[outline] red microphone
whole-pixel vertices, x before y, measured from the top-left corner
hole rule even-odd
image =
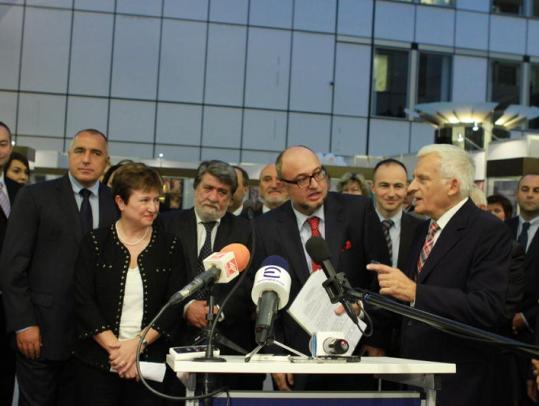
[[[227,283],[233,279],[246,268],[250,258],[250,251],[242,244],[235,243],[225,246],[219,253],[214,253],[203,260],[205,271],[198,275],[186,286],[171,296],[169,300],[169,304],[174,304],[179,303],[199,290],[213,283]]]

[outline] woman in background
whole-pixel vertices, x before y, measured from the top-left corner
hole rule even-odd
[[[10,156],[9,160],[7,162],[4,166],[4,176],[20,184],[24,185],[28,183],[30,175],[30,168],[29,163],[27,159],[23,154],[13,151]]]
[[[337,191],[341,193],[358,195],[369,196],[369,188],[365,179],[361,174],[357,174],[349,172],[346,172],[340,179],[337,185]]]

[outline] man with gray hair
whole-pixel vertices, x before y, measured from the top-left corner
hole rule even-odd
[[[203,161],[199,166],[194,181],[194,208],[168,212],[161,214],[161,222],[166,230],[177,235],[181,245],[187,280],[191,280],[205,270],[201,261],[212,253],[217,252],[230,243],[242,243],[251,250],[251,229],[248,221],[227,211],[238,184],[234,168],[221,160]],[[230,299],[223,312],[224,317],[219,320],[218,329],[223,336],[248,351],[254,348],[254,326],[251,317],[254,307],[246,284],[242,284]],[[207,323],[209,291],[200,291],[194,295],[193,299],[185,304],[179,340],[180,345],[191,345],[199,337],[203,337]],[[262,380],[257,376],[246,376],[227,374],[225,384],[232,389],[260,389]],[[216,308],[212,309],[214,313],[234,284],[238,282],[237,278],[228,283],[215,285],[212,292],[215,299]],[[223,354],[238,354],[234,350],[220,345]]]
[[[391,296],[420,310],[442,316],[486,330],[496,330],[503,312],[511,257],[511,236],[507,227],[490,214],[477,208],[469,198],[473,185],[474,169],[472,161],[465,151],[451,145],[428,145],[418,152],[419,157],[409,189],[413,193],[416,212],[429,216],[431,220],[419,227],[411,249],[408,264],[403,270],[379,264],[368,264],[367,269],[377,272],[381,294]],[[401,356],[408,358],[457,363],[457,373],[442,376],[442,387],[437,400],[439,405],[481,405],[492,404],[492,369],[489,364],[492,349],[487,346],[443,333],[417,321],[403,319],[401,341]]]

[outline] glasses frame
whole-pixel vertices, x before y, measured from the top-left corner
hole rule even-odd
[[[289,180],[282,178],[279,179],[280,181],[297,186],[300,189],[304,189],[310,186],[313,178],[318,182],[328,179],[328,175],[327,169],[322,165],[320,168],[314,171],[311,175],[307,175],[297,180]]]

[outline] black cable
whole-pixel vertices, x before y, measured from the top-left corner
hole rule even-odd
[[[140,356],[145,337],[150,329],[153,325],[170,306],[170,303],[167,303],[157,314],[151,321],[146,328],[143,329],[141,333],[136,352],[136,363],[135,363],[138,375],[140,380],[147,389],[159,397],[164,398],[170,400],[175,400],[179,401],[186,400],[196,400],[205,399],[216,395],[225,392],[229,391],[225,388],[221,388],[211,392],[202,395],[186,396],[175,396],[166,394],[159,391],[149,385],[145,378],[143,377],[140,366]]]

